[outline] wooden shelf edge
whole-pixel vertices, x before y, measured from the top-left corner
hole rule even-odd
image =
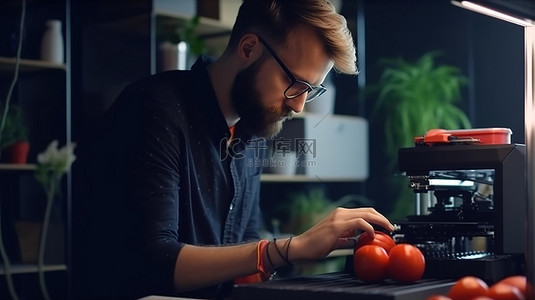
[[[37,273],[38,271],[38,266],[35,264],[12,264],[10,270],[11,268],[10,273],[13,274],[22,274]],[[52,264],[50,265],[45,265],[43,269],[45,272],[58,271],[63,271],[67,270],[67,266],[64,264]],[[5,274],[4,264],[0,265],[0,275],[5,275],[6,273]]]
[[[14,164],[0,163],[0,172],[5,171],[32,171],[36,170],[36,164]]]
[[[325,182],[358,182],[363,180],[362,178],[344,177],[318,177],[310,175],[291,175],[269,174],[261,174],[261,182],[316,182],[320,183]]]
[[[23,72],[44,70],[49,69],[53,69],[66,70],[66,64],[58,64],[40,60],[24,59],[20,59],[20,70]],[[15,62],[16,62],[15,58],[7,57],[0,57],[0,70],[5,71],[14,70]]]
[[[219,20],[202,16],[199,16],[199,21],[200,25],[204,25],[218,28],[231,30],[233,26],[222,22]],[[172,18],[182,20],[189,20],[193,18],[195,16],[190,16],[183,14],[170,12],[163,10],[159,10],[157,9],[153,12],[155,16],[158,16]]]
[[[197,34],[202,38],[216,37],[221,36],[228,36],[232,29],[232,25],[226,24],[218,20],[201,16],[199,18],[199,24],[196,29]],[[157,10],[153,12],[154,16],[168,19],[169,20],[174,20],[173,23],[176,22],[178,26],[185,24],[189,20],[193,18],[193,16],[189,16]]]
[[[333,250],[329,255],[328,253],[327,258],[334,257],[349,256],[354,254],[354,250],[352,249],[336,249],[338,250]]]
[[[330,113],[316,113],[312,112],[302,111],[302,112],[294,114],[292,119],[297,119],[316,118],[314,119],[332,118],[342,120],[353,120],[360,119],[364,120],[366,119],[360,116],[347,115]]]

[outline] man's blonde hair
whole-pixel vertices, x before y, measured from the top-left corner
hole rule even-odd
[[[264,36],[275,43],[285,43],[290,32],[300,26],[308,26],[313,29],[324,43],[327,52],[334,62],[334,68],[339,72],[349,74],[357,74],[356,55],[355,46],[345,18],[336,12],[334,6],[327,0],[243,0],[230,38],[229,47],[234,49],[242,36],[248,33],[256,33]]]

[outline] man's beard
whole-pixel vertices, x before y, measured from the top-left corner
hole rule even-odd
[[[234,81],[231,92],[232,102],[236,111],[240,117],[241,128],[249,134],[262,137],[271,138],[277,135],[281,131],[283,122],[292,116],[293,112],[291,109],[285,106],[267,108],[262,105],[260,96],[258,92],[255,88],[257,74],[265,58],[261,57],[246,69],[238,73]]]

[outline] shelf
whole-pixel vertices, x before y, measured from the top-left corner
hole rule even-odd
[[[334,257],[349,256],[354,254],[354,250],[352,249],[336,249],[338,250],[333,250],[329,255],[328,253],[327,258]]]
[[[200,16],[199,19],[199,24],[196,29],[197,35],[202,38],[218,37],[223,36],[229,36],[233,25],[227,25],[222,23],[218,20]],[[157,10],[153,12],[155,16],[160,18],[162,23],[159,25],[168,26],[172,26],[177,28],[185,25],[192,17],[164,11],[159,11]]]
[[[20,72],[33,72],[45,70],[51,70],[55,69],[60,70],[65,70],[66,68],[65,64],[61,64],[53,63],[45,61],[38,60],[24,59],[20,59]],[[0,72],[4,73],[7,72],[13,72],[15,65],[15,58],[0,57]]]
[[[151,17],[155,19],[157,23],[157,30],[162,30],[171,31],[182,27],[189,22],[194,17],[158,10],[154,10],[151,15],[144,14],[136,15],[117,20],[106,22],[101,22],[97,26],[113,32],[126,34],[127,33],[149,34],[150,32],[145,27]],[[232,29],[232,25],[225,24],[217,20],[201,16],[199,19],[199,23],[195,29],[196,34],[203,39],[221,38],[228,39]]]
[[[36,273],[38,272],[38,268],[36,264],[13,264],[15,265],[11,265],[11,274],[23,274]],[[43,269],[45,272],[58,271],[62,271],[67,270],[67,269],[66,265],[62,264],[56,264],[52,265],[45,265]],[[0,265],[0,275],[5,275],[5,272],[4,265]]]
[[[293,115],[293,119],[300,119],[313,118],[318,119],[329,118],[333,118],[341,120],[353,120],[357,118],[362,118],[358,116],[356,116],[339,114],[329,113],[321,113],[309,112],[305,110],[303,112],[297,113]]]
[[[355,182],[362,180],[357,178],[343,177],[320,177],[316,176],[316,177],[305,175],[291,175],[269,174],[261,174],[261,182],[315,182],[319,183],[330,182]]]
[[[0,172],[11,171],[32,171],[36,170],[36,165],[34,164],[12,164],[0,163]]]

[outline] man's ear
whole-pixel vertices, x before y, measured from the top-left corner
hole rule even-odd
[[[238,46],[237,53],[241,61],[246,64],[249,64],[253,62],[262,55],[263,48],[260,45],[260,41],[258,37],[254,34],[245,34],[240,40]]]

